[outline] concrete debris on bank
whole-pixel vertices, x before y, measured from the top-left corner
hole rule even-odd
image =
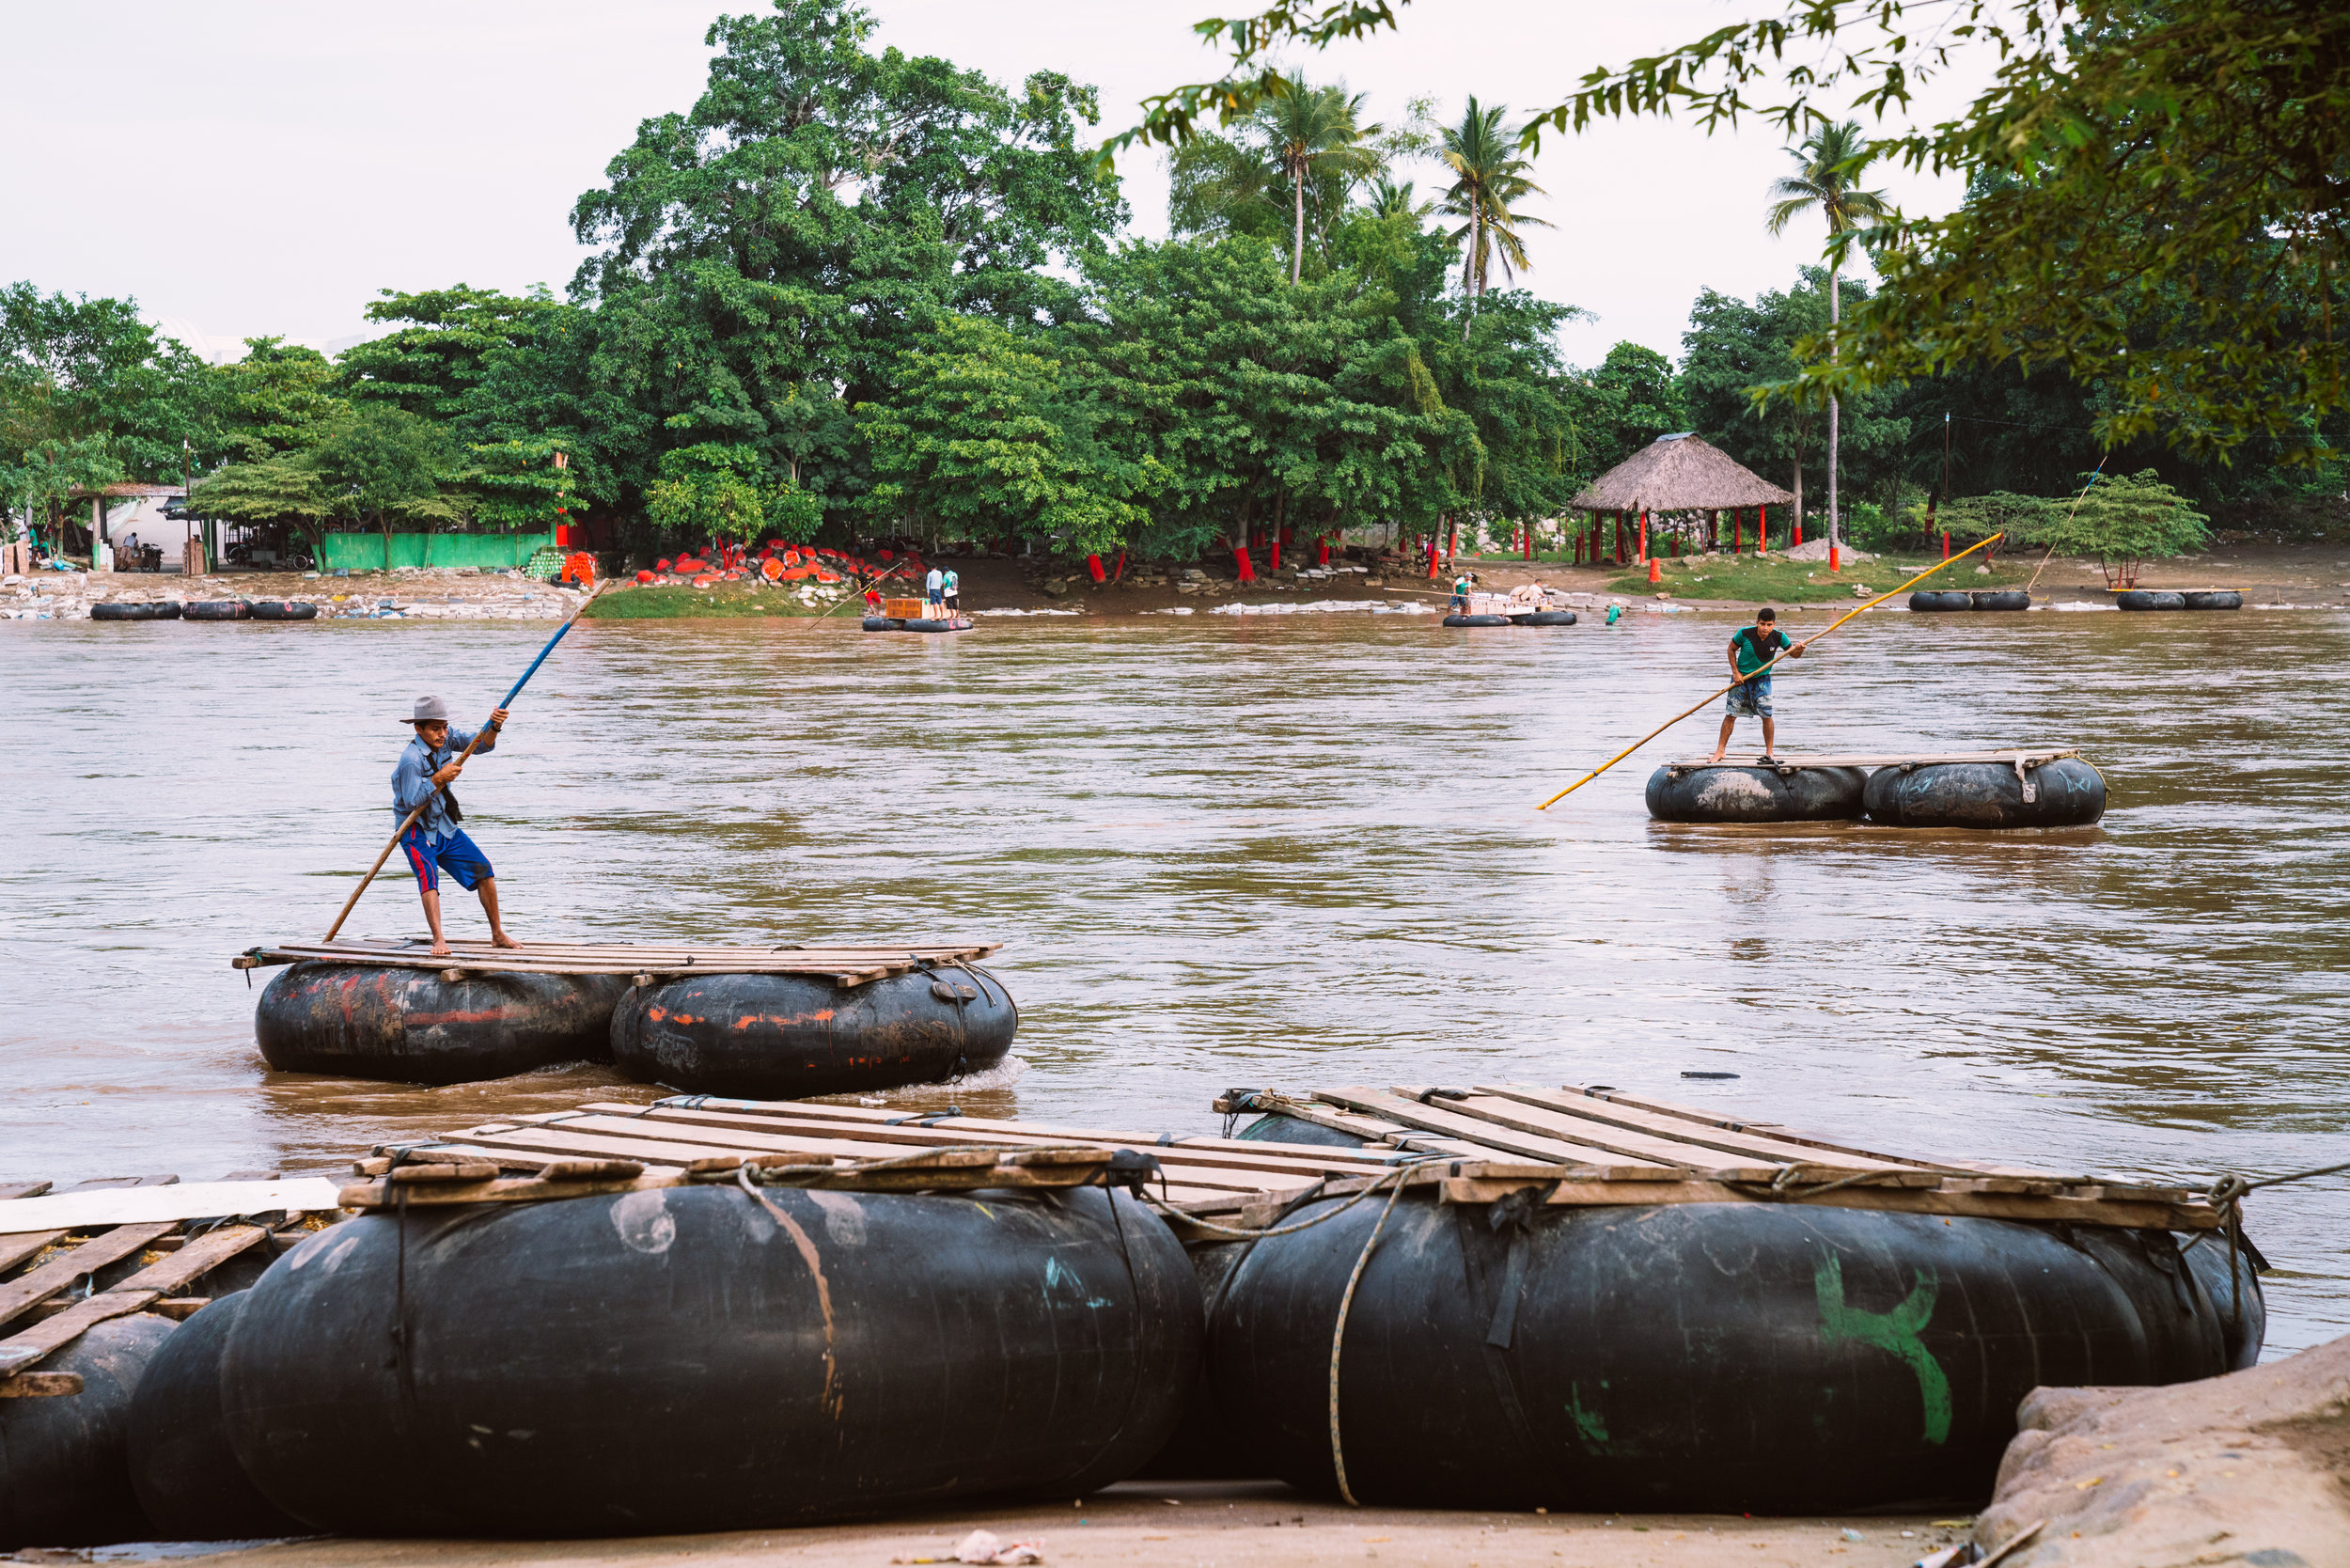
[[[497,573],[441,572],[402,567],[391,575],[404,591],[395,590],[378,574],[353,581],[303,572],[290,590],[284,578],[264,586],[244,575],[187,578],[133,573],[45,572],[0,577],[0,619],[88,620],[93,604],[243,599],[316,604],[320,619],[561,619],[582,602],[581,591],[529,578],[518,571]]]

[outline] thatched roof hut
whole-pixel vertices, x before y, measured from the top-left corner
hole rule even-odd
[[[1666,434],[1596,479],[1569,503],[1574,510],[1598,512],[1685,511],[1794,504],[1794,494],[1764,480],[1693,433]]]

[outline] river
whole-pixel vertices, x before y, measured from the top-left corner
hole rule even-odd
[[[1722,830],[1653,824],[1640,797],[1652,763],[1710,745],[1710,712],[1545,813],[1534,804],[1717,682],[1726,615],[1633,616],[1616,627],[1447,634],[1423,615],[993,619],[957,639],[865,635],[840,624],[583,623],[528,689],[499,753],[470,767],[462,794],[520,935],[572,938],[987,939],[1024,1011],[1014,1071],[994,1085],[894,1098],[1092,1124],[1204,1132],[1227,1086],[1598,1081],[1898,1149],[2165,1179],[2271,1174],[2350,1158],[2345,1005],[2344,615],[1922,617],[1865,617],[1778,680],[1782,750],[1888,752],[2047,743],[2081,745],[2107,776],[2113,807],[2099,829],[1997,836],[1824,826]],[[545,626],[362,622],[302,625],[0,623],[14,739],[1,755],[0,1178],[328,1168],[376,1138],[647,1090],[588,1067],[431,1090],[269,1074],[252,1045],[249,981],[227,962],[254,942],[318,933],[390,829],[386,779],[420,690],[484,712],[535,650]],[[2346,1178],[2255,1194],[2249,1230],[2272,1261],[2270,1356],[2350,1330]],[[405,876],[371,888],[351,930],[385,935],[422,928]],[[478,905],[458,894],[455,933],[480,934]]]

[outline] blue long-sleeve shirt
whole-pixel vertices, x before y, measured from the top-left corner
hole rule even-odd
[[[435,844],[457,830],[446,810],[446,797],[431,782],[431,775],[458,756],[478,732],[451,728],[442,748],[429,748],[421,736],[413,739],[403,752],[391,776],[397,825],[423,801],[431,800],[418,824],[427,845]],[[473,752],[476,758],[494,748],[495,737],[493,733]]]

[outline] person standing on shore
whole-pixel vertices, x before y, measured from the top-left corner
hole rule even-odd
[[[1775,746],[1775,726],[1771,699],[1771,675],[1767,667],[1781,650],[1797,658],[1804,654],[1805,644],[1793,644],[1776,626],[1775,611],[1767,605],[1758,610],[1753,623],[1734,634],[1727,650],[1731,669],[1737,682],[1726,696],[1726,709],[1714,752],[1706,760],[1709,765],[1719,762],[1731,739],[1737,718],[1755,715],[1762,720],[1764,743],[1762,761],[1771,762]]]
[[[462,887],[478,892],[497,949],[519,947],[503,928],[493,867],[460,826],[463,813],[447,789],[462,774],[463,763],[457,759],[477,732],[450,729],[446,705],[436,696],[418,698],[411,719],[415,734],[397,762],[392,777],[396,820],[403,823],[420,805],[424,812],[401,834],[400,844],[415,873],[431,937],[431,955],[447,957],[451,950],[444,935],[439,892],[439,874],[445,870]],[[502,707],[491,714],[487,734],[472,754],[477,757],[493,750],[508,713]]]

